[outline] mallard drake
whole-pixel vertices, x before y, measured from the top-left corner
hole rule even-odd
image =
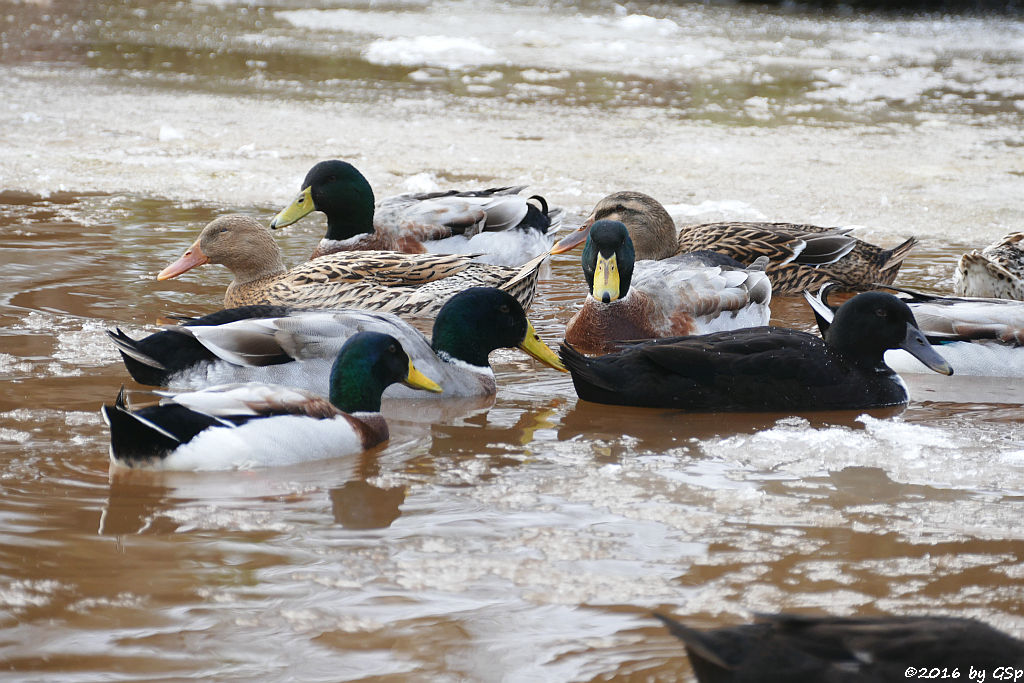
[[[667,616],[655,613],[673,635],[682,640],[699,683],[790,683],[796,681],[814,681],[824,683],[884,683],[908,680],[937,672],[967,680],[971,671],[993,673],[1004,669],[1012,678],[1014,670],[1024,666],[1024,642],[970,618],[918,616],[859,618],[820,617],[797,615],[758,615],[755,623],[704,631],[693,629]]]
[[[338,160],[317,162],[307,174],[298,197],[272,220],[270,227],[276,229],[292,224],[314,211],[320,211],[327,215],[327,232],[314,251],[312,258],[340,251],[367,250],[390,250],[408,253],[482,253],[482,262],[504,265],[518,265],[551,248],[552,237],[561,223],[561,209],[551,209],[541,196],[524,197],[519,194],[526,186],[493,188],[481,190],[404,194],[384,199],[375,208],[372,188],[364,176],[351,164]]]
[[[625,223],[636,245],[637,259],[662,259],[678,254],[709,249],[749,265],[760,256],[768,257],[767,271],[775,295],[798,294],[806,289],[815,290],[830,281],[852,290],[861,290],[876,284],[892,284],[909,251],[918,241],[913,237],[892,249],[884,249],[849,236],[850,229],[783,223],[741,222],[723,222],[684,226],[677,232],[672,218],[661,204],[650,196],[637,192],[617,192],[602,199],[580,228],[557,243],[550,253],[563,253],[583,242],[593,222],[604,219],[620,220]]]
[[[883,354],[889,348],[903,348],[937,373],[952,374],[952,367],[931,347],[906,304],[885,292],[866,292],[853,297],[839,308],[823,339],[805,332],[781,327],[757,327],[703,335],[655,340],[634,345],[616,353],[588,359],[566,343],[559,352],[570,372],[579,398],[598,403],[706,411],[742,411],[841,410],[903,405],[909,400],[903,380],[883,362]]]
[[[588,294],[582,307],[568,323],[565,336],[567,342],[583,353],[606,353],[618,347],[616,341],[668,337],[767,324],[770,317],[771,286],[761,264],[759,268],[744,269],[741,264],[714,254],[683,255],[660,261],[634,261],[634,247],[626,226],[620,221],[600,220],[591,227],[582,256],[582,265],[588,288]],[[719,265],[728,260],[735,265]]]
[[[328,311],[292,311],[262,307],[228,309],[134,341],[119,330],[108,333],[118,348],[132,377],[141,383],[163,386],[199,387],[226,382],[253,381],[270,382],[327,394],[330,365],[345,340],[363,330],[387,333],[399,340],[415,365],[441,385],[444,399],[492,396],[497,392],[495,378],[487,356],[497,348],[518,348],[551,368],[566,371],[557,356],[539,337],[519,303],[510,294],[494,288],[472,288],[451,296],[435,319],[431,341],[411,325],[392,314],[350,310]],[[385,397],[415,397],[423,395],[397,383],[385,390]]]
[[[954,291],[957,295],[1005,299],[1024,300],[1024,249],[1019,245],[1024,238],[1024,232],[1015,232],[1005,236],[997,242],[984,248],[979,252],[975,250],[961,256],[953,275]]]
[[[1024,302],[1003,299],[952,297],[931,295],[900,287],[889,286],[910,308],[919,326],[929,341],[956,370],[957,375],[1024,377]],[[803,293],[815,314],[819,329],[823,334],[834,317],[835,307],[828,303],[827,297],[830,287],[826,285],[815,295]],[[909,372],[914,373],[925,372],[929,369],[902,350],[889,350],[885,356],[885,363],[899,373]]]
[[[216,470],[289,464],[361,452],[389,439],[387,424],[380,414],[381,396],[386,387],[395,382],[437,393],[442,388],[415,368],[399,341],[389,335],[362,331],[345,342],[330,370],[330,393],[325,396],[279,385],[256,383],[221,385],[199,391],[169,395],[158,405],[131,411],[122,389],[113,405],[103,405],[102,414],[111,431],[110,458],[115,465],[171,470]]]
[[[281,253],[269,230],[252,218],[244,215],[226,215],[208,224],[185,254],[158,274],[157,280],[173,278],[199,265],[218,262],[228,268],[235,277],[225,293],[225,308],[258,304],[281,305],[300,309],[353,307],[416,316],[434,316],[451,294],[473,286],[496,286],[515,296],[524,309],[528,309],[534,295],[540,266],[545,258],[544,253],[519,268],[476,263],[471,256],[423,254],[417,255],[375,251],[341,252],[317,258],[286,271]]]

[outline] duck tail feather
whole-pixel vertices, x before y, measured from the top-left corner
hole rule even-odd
[[[101,409],[104,420],[109,427],[111,440],[110,453],[112,459],[130,466],[163,457],[182,442],[176,436],[153,422],[132,411],[126,399],[123,385],[113,405],[104,405]]]
[[[108,336],[121,353],[126,355],[144,365],[158,370],[165,371],[168,369],[165,365],[142,350],[139,346],[139,342],[125,334],[119,327],[112,330],[105,330]]]
[[[883,251],[879,256],[879,275],[878,279],[880,283],[888,285],[894,281],[903,262],[913,247],[919,243],[917,237],[910,237],[904,242],[889,250]]]
[[[705,633],[689,627],[674,619],[654,611],[653,616],[663,622],[672,634],[684,643],[690,656],[698,658],[726,670],[732,669],[714,650],[714,643]]]
[[[811,308],[814,315],[818,327],[821,334],[826,332],[834,318],[835,311],[828,305],[827,300],[828,290],[835,286],[833,283],[826,283],[818,292],[816,295],[806,290],[803,291],[803,296]]]

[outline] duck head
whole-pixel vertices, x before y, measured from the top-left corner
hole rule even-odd
[[[393,383],[402,383],[410,387],[439,393],[443,390],[438,384],[417,370],[398,340],[387,334],[363,331],[353,335],[342,347],[331,369],[329,398],[331,403],[346,413],[361,412],[380,412],[382,392]]]
[[[303,182],[301,191],[291,204],[277,214],[269,225],[273,229],[291,225],[315,210],[325,213],[328,219],[328,239],[345,239],[361,233],[372,233],[375,197],[368,181],[352,164],[338,160],[330,160],[317,163],[308,172]]]
[[[565,368],[554,352],[540,339],[520,303],[509,293],[493,287],[472,287],[456,294],[445,303],[436,317],[432,334],[432,345],[435,352],[443,352],[451,357],[479,367],[489,367],[488,354],[497,348],[517,348],[549,367],[565,372]]]
[[[893,295],[883,292],[865,292],[852,298],[839,307],[832,322],[824,334],[824,339],[833,347],[852,357],[861,359],[874,367],[884,368],[883,355],[887,349],[902,348],[919,360],[922,364],[936,372],[947,375],[953,374],[953,368],[936,352],[918,326],[911,310],[905,303]]]
[[[251,217],[237,214],[218,217],[209,223],[190,247],[179,259],[162,270],[157,276],[157,280],[164,280],[176,277],[193,268],[208,263],[221,264],[227,267],[235,276],[236,281],[244,282],[285,271],[278,247],[268,229]]]
[[[611,302],[623,297],[628,293],[633,271],[635,256],[633,244],[625,225],[621,221],[603,220],[596,222],[591,226],[581,260],[589,291],[594,298],[605,303]]]
[[[566,253],[585,241],[593,224],[601,220],[617,220],[625,224],[633,242],[638,260],[666,258],[674,254],[677,246],[677,235],[674,221],[660,202],[646,194],[633,191],[621,191],[609,195],[598,202],[592,212],[578,229],[561,240],[551,249],[550,254]]]

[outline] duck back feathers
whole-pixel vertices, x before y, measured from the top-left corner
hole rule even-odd
[[[802,224],[778,223],[721,222],[682,227],[679,233],[677,249],[680,253],[700,249],[710,249],[747,263],[759,256],[768,256],[769,262],[767,269],[776,294],[796,294],[805,289],[815,290],[830,281],[848,289],[860,290],[875,284],[892,285],[904,260],[917,241],[913,236],[890,250],[851,237],[848,229],[831,228]]]
[[[1016,232],[1005,236],[995,243],[986,247],[982,251],[973,250],[961,257],[953,274],[954,290],[957,295],[1005,299],[1024,300],[1024,251],[1021,247],[1021,243],[1024,239],[1024,232]]]

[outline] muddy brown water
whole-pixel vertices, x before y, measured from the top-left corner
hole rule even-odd
[[[1020,485],[1006,475],[1021,468],[1019,407],[993,387],[983,403],[951,402],[948,382],[977,379],[908,377],[916,398],[907,410],[819,414],[804,419],[774,415],[702,415],[578,403],[568,379],[509,351],[495,354],[501,389],[493,406],[390,402],[385,409],[394,434],[389,444],[362,455],[283,468],[227,473],[108,472],[107,434],[97,411],[124,384],[137,391],[102,331],[117,325],[136,335],[155,329],[168,314],[198,315],[216,309],[228,274],[211,268],[175,282],[157,283],[153,276],[216,210],[129,197],[58,195],[45,199],[4,194],[3,396],[0,400],[5,668],[29,679],[416,680],[672,680],[689,666],[676,644],[648,616],[653,608],[681,614],[700,627],[737,622],[749,609],[864,614],[919,612],[977,615],[1011,630],[1020,627]],[[581,293],[576,256],[564,256],[548,267],[531,315],[542,337],[555,344]],[[798,300],[776,301],[778,323],[810,328],[809,314]],[[300,260],[317,234],[311,225],[281,240],[290,259]],[[117,224],[80,223],[98,204],[117,206]],[[922,251],[922,262],[953,261],[953,249]],[[911,262],[904,281],[927,286],[926,276]]]

